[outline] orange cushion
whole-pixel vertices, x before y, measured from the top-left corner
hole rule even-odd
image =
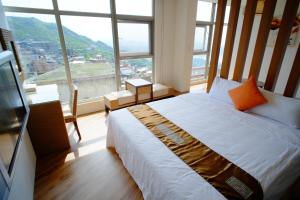
[[[267,103],[267,102],[266,98],[262,95],[257,86],[255,79],[251,76],[250,78],[238,87],[235,88],[231,90],[229,90],[229,94],[232,100],[234,105],[238,110],[243,111],[247,110],[262,104]]]

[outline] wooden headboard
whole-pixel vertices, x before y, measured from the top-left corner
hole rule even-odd
[[[300,0],[287,0],[277,38],[275,44],[264,86],[264,89],[274,91],[287,46],[289,41],[290,35],[294,21],[297,15],[297,12]],[[252,75],[257,79],[261,68],[266,47],[277,0],[265,0],[255,46],[248,77]],[[237,57],[235,61],[233,76],[233,80],[241,82],[248,51],[251,34],[258,0],[247,0],[241,33],[238,46]],[[231,0],[231,6],[226,37],[223,57],[220,74],[220,77],[228,79],[228,77],[236,32],[237,23],[241,5],[241,0]],[[217,68],[220,51],[225,12],[226,8],[227,0],[218,0],[217,14],[216,18],[215,31],[213,42],[210,67],[208,79],[207,91],[209,92],[213,81],[217,73]],[[300,44],[297,50],[289,77],[284,92],[284,96],[293,97],[296,91],[298,83],[300,79]]]

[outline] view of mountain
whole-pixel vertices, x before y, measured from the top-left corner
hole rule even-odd
[[[34,83],[38,85],[57,84],[59,91],[61,101],[68,101],[68,87],[66,83],[66,73],[70,72],[73,82],[79,87],[79,101],[97,98],[116,89],[116,80],[114,56],[114,48],[106,44],[102,41],[95,41],[83,35],[81,35],[67,27],[63,26],[64,40],[66,45],[70,70],[66,68],[63,56],[61,50],[60,40],[57,29],[56,23],[48,23],[34,17],[26,17],[8,16],[7,19],[15,38],[20,55],[24,75],[25,79],[25,83]],[[120,77],[122,84],[126,79],[139,78],[143,78],[150,81],[152,77],[152,58],[140,58],[138,59],[124,59],[120,60]],[[129,52],[131,47],[135,49],[131,51],[140,51],[145,48],[143,44],[139,44],[137,41],[133,42],[123,41],[122,52]]]
[[[32,17],[22,17],[8,16],[7,19],[9,24],[13,29],[13,34],[18,42],[32,43],[31,42],[49,43],[56,46],[52,49],[60,49],[60,43],[56,24],[44,22],[36,18]],[[98,55],[102,55],[105,60],[113,64],[114,60],[113,48],[101,41],[94,41],[87,37],[80,35],[66,27],[63,26],[64,36],[69,57],[79,57],[83,56],[87,60],[94,58]],[[148,59],[143,59],[135,60],[131,60],[125,61],[129,64],[133,65],[138,68],[152,65]],[[138,44],[132,43],[124,44],[124,50],[139,49]],[[141,46],[140,49],[145,49],[145,47]]]
[[[60,43],[56,24],[44,22],[36,18],[30,17],[18,17],[8,16],[7,19],[11,27],[13,27],[14,35],[18,42],[23,42],[27,43],[34,42],[49,43],[56,46],[54,49],[60,49]],[[94,41],[84,36],[80,35],[66,27],[63,26],[64,36],[66,43],[68,55],[72,57],[84,57],[86,61],[91,58],[95,58],[95,56],[101,54],[106,61],[113,63],[114,58],[113,53],[113,48],[101,41]],[[138,60],[131,60],[125,61],[129,64],[137,68],[139,68],[152,65],[150,61],[146,59],[140,59]],[[193,65],[198,67],[205,66],[206,62],[204,58],[198,57],[194,57],[193,61]],[[134,46],[135,50],[139,48]],[[129,45],[123,44],[127,47]]]
[[[55,23],[47,23],[35,18],[14,17],[10,16],[7,19],[9,24],[13,27],[14,31],[15,38],[20,42],[28,40],[29,37],[33,41],[39,41],[50,42],[57,45],[60,49],[59,39],[57,31],[57,27]],[[113,60],[113,48],[104,43],[100,41],[96,42],[84,36],[80,35],[65,27],[63,27],[65,39],[69,55],[76,56],[83,56],[87,58],[100,54],[104,57],[109,61]]]

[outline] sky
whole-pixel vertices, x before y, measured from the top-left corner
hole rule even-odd
[[[195,32],[194,49],[197,50],[201,50],[205,51],[206,50],[204,44],[207,44],[208,36],[209,32],[209,28],[208,26],[205,26],[201,27],[196,27]]]
[[[210,21],[211,16],[212,4],[208,2],[206,2],[198,1],[197,12],[197,21]]]
[[[101,41],[113,47],[111,18],[86,17],[72,16],[61,16],[62,25],[70,29],[78,34],[83,35],[95,41]],[[110,13],[110,0],[58,0],[58,5],[60,10],[92,12],[99,13]],[[119,33],[120,45],[132,42],[140,43],[146,46],[149,39],[149,33],[148,26],[146,25],[119,24],[118,28]],[[152,16],[152,0],[116,0],[116,6],[117,14],[130,14],[148,16]],[[36,8],[49,9],[53,9],[52,0],[2,0],[3,5],[12,6]],[[210,20],[212,4],[207,2],[198,1],[197,14],[197,20],[202,21],[208,21]],[[11,13],[7,13],[8,16],[33,17],[37,18],[45,22],[55,23],[55,18],[53,15],[35,14]],[[203,30],[196,29],[195,46],[198,50],[203,41]],[[226,9],[225,21],[228,21],[229,7],[228,5]]]
[[[87,17],[67,16],[61,16],[62,25],[81,35],[83,35],[95,41],[99,40],[111,46],[113,45],[112,36],[112,27],[110,18]],[[110,0],[58,0],[59,10],[92,12],[99,13],[110,13]],[[148,16],[152,16],[152,0],[116,0],[116,9],[118,14],[130,14]],[[126,26],[122,25],[119,31],[120,40],[124,39],[123,43],[133,40],[136,42],[143,42],[148,39],[148,29],[144,28],[141,29],[139,25],[134,26],[130,25]],[[28,7],[32,8],[53,9],[52,0],[2,0],[3,5],[9,6]],[[55,23],[55,18],[53,15],[37,14],[9,13],[6,13],[7,16],[34,17],[45,22]],[[147,35],[144,35],[146,31]]]

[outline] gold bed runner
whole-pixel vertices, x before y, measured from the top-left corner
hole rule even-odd
[[[138,105],[127,108],[142,124],[143,124],[162,142],[185,163],[189,166],[228,199],[237,199],[258,200],[263,199],[263,192],[259,182],[246,172],[222,156],[217,153],[182,129],[170,121],[148,106],[146,105]]]

